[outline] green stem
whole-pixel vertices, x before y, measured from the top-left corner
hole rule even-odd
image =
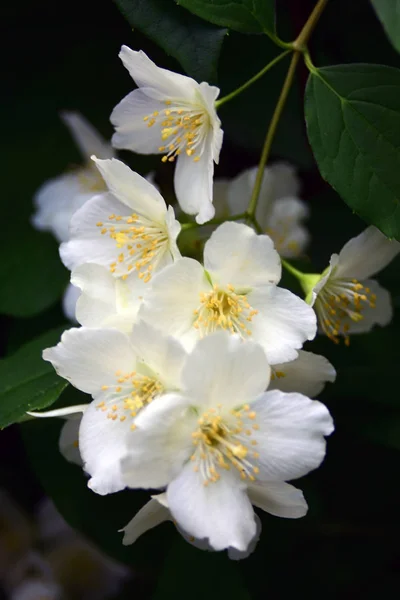
[[[304,52],[306,49],[306,45],[310,36],[314,29],[321,15],[327,4],[328,0],[318,0],[318,1],[303,28],[298,36],[291,46],[297,51]]]
[[[295,51],[292,56],[288,71],[274,112],[268,129],[259,163],[255,182],[247,211],[250,217],[254,217],[255,215],[260,192],[263,179],[265,166],[269,157],[272,144],[281,115],[286,102],[287,97],[294,78],[296,68],[301,52]]]
[[[241,86],[229,94],[220,99],[215,102],[215,105],[217,109],[222,105],[231,100],[244,91],[254,83],[260,78],[276,64],[286,56],[291,51],[288,49],[276,57],[255,75]]]
[[[298,270],[294,267],[288,262],[282,258],[281,257],[281,262],[283,267],[298,279],[301,280],[304,278],[304,273]]]

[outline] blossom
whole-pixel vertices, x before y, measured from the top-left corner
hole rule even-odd
[[[215,110],[215,101],[219,94],[219,89],[204,82],[198,84],[194,79],[157,67],[143,51],[136,52],[123,45],[119,56],[138,87],[124,98],[114,109],[111,115],[111,121],[117,130],[112,139],[113,147],[127,149],[144,154],[163,153],[163,162],[177,160],[174,183],[178,202],[185,213],[196,215],[197,223],[203,223],[214,217],[214,209],[212,203],[212,186],[214,163],[218,163],[223,135],[220,122]]]
[[[126,279],[131,272],[135,272],[145,282],[149,281],[153,273],[171,263],[180,256],[176,241],[180,228],[179,222],[175,220],[173,208],[167,206],[155,186],[118,160],[100,160],[93,158],[108,187],[108,192],[94,197],[72,216],[70,228],[70,240],[60,246],[60,255],[65,265],[71,270],[84,263],[91,262],[108,267],[113,276]]]
[[[63,120],[80,151],[84,162],[83,166],[74,169],[47,182],[38,189],[33,200],[36,210],[32,218],[32,224],[37,229],[51,232],[60,243],[69,240],[69,225],[72,215],[90,199],[95,194],[106,190],[105,183],[90,158],[94,154],[102,158],[112,158],[114,154],[111,144],[107,143],[93,127],[78,113],[66,112],[61,115]]]
[[[305,302],[288,290],[277,287],[281,274],[281,262],[271,239],[265,235],[258,235],[249,227],[243,224],[227,222],[217,228],[205,245],[204,252],[204,267],[196,260],[183,258],[160,273],[153,281],[151,292],[144,299],[138,315],[161,330],[180,339],[187,349],[191,349],[197,340],[218,329],[225,329],[246,339],[253,339],[263,346],[270,364],[281,363],[295,359],[304,341],[313,338],[316,332],[316,320],[312,310]]]
[[[271,380],[269,389],[277,389],[286,392],[297,392],[313,398],[319,395],[324,388],[326,382],[334,382],[336,378],[336,372],[332,364],[323,356],[300,350],[296,359],[288,363],[274,365],[271,369]]]
[[[123,545],[130,545],[136,542],[138,538],[149,530],[166,521],[172,521],[186,541],[197,548],[202,550],[213,551],[213,548],[208,543],[207,539],[197,539],[189,535],[180,528],[174,520],[168,506],[167,496],[164,492],[156,495],[152,495],[150,500],[138,511],[133,519],[121,530],[124,534],[123,541]],[[292,502],[289,518],[297,518],[306,515],[307,506],[301,491],[287,484],[275,484],[276,487],[281,486],[291,487],[294,493],[288,494],[285,497]],[[252,540],[246,551],[242,552],[234,548],[228,548],[228,555],[230,559],[237,560],[243,559],[249,556],[254,550],[258,541],[261,530],[261,521],[255,513],[256,529],[256,535]],[[273,483],[270,488],[275,488]]]
[[[374,280],[370,278],[384,268],[400,251],[400,242],[386,238],[375,226],[370,226],[359,235],[346,243],[339,254],[333,254],[327,269],[320,275],[307,275],[301,282],[307,296],[307,301],[313,306],[318,318],[318,323],[321,331],[337,344],[343,336],[346,346],[350,343],[349,334],[367,332],[376,324],[386,326],[392,318],[392,307],[389,293]]]
[[[252,503],[272,514],[295,517],[305,515],[305,505],[300,492],[289,485],[279,485],[289,480],[301,477],[319,466],[325,455],[325,437],[333,431],[332,420],[325,406],[298,393],[287,394],[276,390],[264,392],[269,382],[270,369],[262,348],[253,342],[242,343],[240,338],[221,330],[199,341],[183,366],[181,393],[166,393],[161,400],[147,406],[137,417],[135,433],[128,438],[128,450],[122,462],[122,476],[128,486],[134,488],[166,488],[167,503],[173,517],[181,529],[198,540],[206,539],[214,550],[233,548],[245,552],[257,532]]]
[[[58,346],[43,351],[43,358],[51,362],[59,375],[69,381],[80,390],[92,395],[93,401],[87,406],[66,408],[63,414],[83,412],[79,433],[79,448],[85,470],[91,477],[88,486],[101,495],[120,490],[126,485],[122,482],[119,464],[120,459],[126,452],[126,440],[135,428],[135,418],[142,408],[163,394],[180,389],[180,373],[186,353],[175,339],[163,336],[148,324],[137,323],[129,336],[115,329],[92,329],[84,327],[65,331]],[[58,410],[40,414],[46,416],[61,416]]]
[[[106,267],[91,263],[87,263],[77,267],[72,273],[71,278],[74,288],[78,290],[79,296],[76,302],[76,319],[81,325],[94,328],[103,327],[107,328],[114,327],[123,331],[129,332],[135,322],[139,308],[148,287],[134,272],[125,279],[115,278]]]
[[[308,215],[308,206],[298,197],[300,184],[293,167],[285,163],[277,163],[265,169],[256,214],[257,220],[263,230],[273,239],[276,249],[282,257],[291,258],[302,254],[309,240],[309,234],[302,222]],[[215,179],[214,184],[214,193],[216,213],[220,217],[245,213],[249,203],[257,172],[257,167],[245,170],[232,180],[224,179]]]

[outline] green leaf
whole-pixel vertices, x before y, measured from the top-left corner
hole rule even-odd
[[[168,54],[174,57],[188,74],[200,81],[215,81],[217,77],[217,70],[218,60],[226,30],[205,23],[178,6],[171,0],[113,0],[132,27],[138,29],[158,45]]]
[[[0,244],[0,254],[8,258],[0,262],[0,276],[2,283],[0,291],[0,312],[17,317],[29,317],[41,312],[59,300],[68,282],[68,271],[62,266],[58,252],[58,244],[47,234],[36,232],[27,225],[20,224],[17,234],[13,228],[5,229],[2,233]]]
[[[396,50],[400,52],[400,0],[370,0],[376,12],[378,17],[382,24],[386,33]]]
[[[171,545],[171,537],[179,536],[174,526],[168,522],[142,535],[137,542],[130,546],[123,546],[120,530],[133,518],[136,513],[150,498],[150,492],[129,490],[104,496],[95,493],[87,487],[88,478],[79,466],[66,461],[58,449],[60,430],[64,420],[48,418],[22,423],[20,427],[30,461],[46,493],[51,497],[59,511],[69,524],[88,538],[104,552],[117,560],[123,561],[134,568],[145,567],[150,577],[156,580],[157,570],[163,559],[166,549]],[[70,388],[70,404],[82,404],[88,400],[88,396]]]
[[[11,356],[0,361],[0,429],[17,422],[25,416],[26,411],[42,409],[54,403],[69,383],[57,376],[51,364],[42,359],[42,350],[57,343],[65,327],[52,330],[23,346]]]
[[[238,563],[229,559],[226,552],[213,553],[197,549],[182,539],[177,539],[166,557],[163,570],[159,578],[158,585],[151,600],[163,600],[167,598],[186,598],[190,589],[190,600],[219,600],[223,598],[229,598],[233,600],[251,600],[245,587],[238,569]]]
[[[340,195],[346,203],[366,221],[376,226],[389,237],[400,238],[400,70],[378,65],[358,64],[354,65],[342,65],[318,69],[313,68],[307,84],[305,102],[305,113],[309,139],[321,174]]]
[[[247,33],[270,33],[275,31],[275,11],[274,0],[174,0],[179,4],[183,6],[195,14],[210,22],[242,32]]]

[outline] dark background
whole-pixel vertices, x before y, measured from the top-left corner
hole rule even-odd
[[[34,264],[31,254],[38,239],[27,224],[32,210],[32,196],[41,183],[79,161],[79,156],[57,115],[61,109],[80,110],[107,138],[113,133],[108,118],[113,107],[133,86],[117,55],[122,43],[145,50],[157,64],[181,71],[180,66],[138,32],[133,32],[111,0],[72,0],[65,2],[20,0],[16,3],[3,3],[0,9],[2,54],[1,139],[1,251],[2,269],[16,261],[18,276],[11,286],[41,301],[45,308],[39,315],[22,318],[1,316],[1,354],[11,353],[36,335],[65,322],[58,299],[69,275],[58,262],[57,245],[47,235],[42,265]],[[339,370],[338,382],[323,394],[336,422],[336,432],[329,441],[327,457],[321,469],[299,482],[310,504],[310,515],[299,521],[284,521],[263,514],[263,533],[255,555],[233,567],[247,587],[249,598],[283,597],[294,592],[299,596],[332,598],[387,597],[400,591],[398,539],[400,419],[398,409],[398,336],[400,328],[398,313],[390,327],[352,340],[351,348],[336,347],[324,338],[312,344],[312,350],[326,355]],[[112,498],[99,498],[86,489],[84,479],[78,468],[64,463],[57,451],[58,423],[32,423],[21,427],[36,474],[28,460],[17,425],[0,433],[0,486],[5,487],[30,512],[46,489],[69,520],[113,555],[132,565],[137,575],[136,598],[149,598],[158,584],[161,599],[173,592],[176,598],[214,597],[212,592],[229,593],[223,581],[227,562],[224,556],[211,556],[183,544],[171,524],[164,525],[138,542],[135,548],[123,549],[116,531],[147,498],[127,491]],[[289,159],[297,165],[303,182],[302,197],[310,203],[312,244],[302,266],[313,271],[324,268],[331,253],[365,226],[320,178],[305,137],[301,98],[308,73],[302,64],[273,151],[273,158]],[[400,58],[388,44],[368,1],[331,0],[314,35],[311,50],[316,65],[365,61],[400,66]],[[256,164],[265,131],[282,82],[285,64],[221,112],[226,138],[217,175],[232,176],[244,168]],[[275,50],[265,37],[231,33],[224,43],[218,74],[223,96],[264,66]],[[284,40],[300,30],[315,2],[303,0],[279,1],[279,31]],[[156,158],[127,156],[132,167],[143,173],[156,166],[158,181],[167,196],[171,190],[171,170]],[[397,312],[400,305],[399,261],[387,268],[380,280],[392,293]],[[50,292],[49,271],[57,292]],[[15,247],[24,251],[15,256]]]

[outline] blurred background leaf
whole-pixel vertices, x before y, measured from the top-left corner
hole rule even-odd
[[[217,77],[217,64],[223,41],[227,30],[206,23],[178,6],[173,1],[157,0],[113,0],[133,28],[137,28],[149,38],[156,43],[168,54],[174,57],[182,66],[186,73],[199,81],[215,82]]]
[[[386,33],[395,48],[400,52],[400,0],[370,0],[376,12],[378,17],[381,22]]]
[[[246,33],[252,33],[273,32],[275,28],[275,0],[175,0],[178,5],[182,5],[193,13],[206,20],[219,25],[235,30]]]

